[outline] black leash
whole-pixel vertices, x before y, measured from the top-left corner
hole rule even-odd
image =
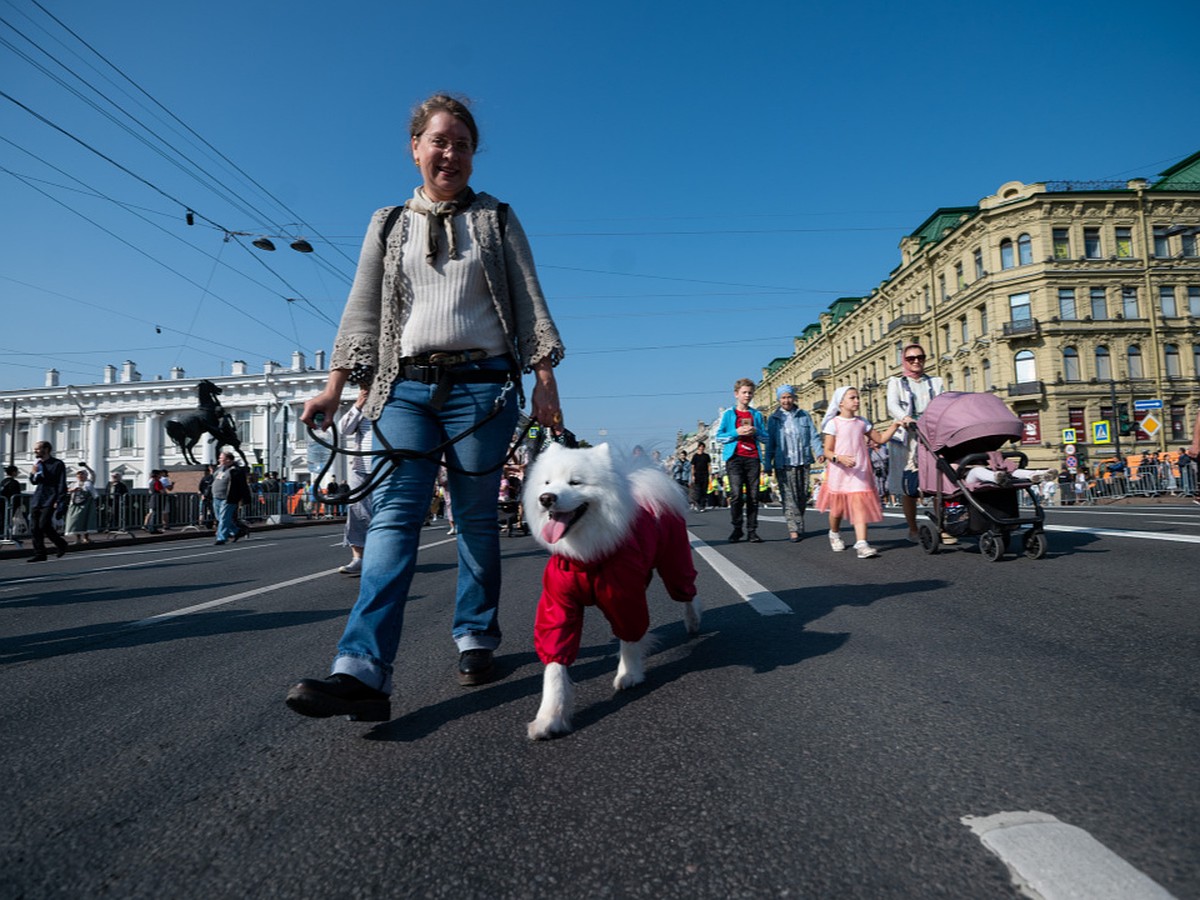
[[[310,426],[306,426],[310,439],[331,451],[329,458],[313,481],[314,488],[323,482],[339,453],[352,457],[384,458],[385,462],[375,467],[367,481],[358,487],[351,489],[347,483],[341,490],[325,495],[325,502],[339,505],[355,503],[366,497],[389,477],[406,460],[420,459],[444,466],[449,470],[472,477],[486,475],[498,470],[512,458],[520,444],[519,437],[497,465],[478,471],[472,471],[453,464],[444,455],[446,450],[475,432],[501,413],[506,403],[508,394],[516,387],[510,377],[505,383],[488,414],[463,432],[426,451],[392,447],[378,430],[374,430],[374,437],[385,445],[383,449],[361,450],[349,450],[340,447],[336,425],[331,422],[329,429],[334,436],[331,444]]]

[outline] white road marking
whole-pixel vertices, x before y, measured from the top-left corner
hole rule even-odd
[[[793,610],[777,596],[768,590],[746,573],[689,531],[689,536],[693,550],[703,558],[717,574],[723,578],[745,601],[761,615],[791,614]]]
[[[961,819],[980,839],[983,845],[1006,863],[1017,889],[1034,900],[1174,900],[1173,895],[1110,850],[1085,831],[1061,821],[1049,814],[1033,811],[999,813],[983,817],[966,816]]]
[[[196,612],[202,611],[225,605],[255,596],[300,584],[337,573],[336,567],[285,581],[263,586],[259,588],[212,600],[184,608],[162,613],[131,623],[125,627],[133,628],[146,626]],[[455,542],[453,538],[420,546],[420,550]],[[271,546],[268,544],[257,544],[256,546]]]

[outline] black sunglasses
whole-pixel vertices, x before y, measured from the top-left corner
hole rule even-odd
[[[905,359],[906,361],[913,362],[923,361],[927,358],[925,355],[919,355],[915,356],[906,356]]]

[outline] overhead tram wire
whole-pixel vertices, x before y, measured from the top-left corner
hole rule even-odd
[[[132,215],[177,241],[217,262],[220,256],[215,256],[187,241],[175,232],[166,228],[135,211],[132,205],[124,204],[112,198],[58,167],[0,135],[1,140],[28,154],[43,164],[90,190],[94,196],[120,206]],[[0,170],[14,177],[85,219],[84,215],[69,205],[54,197],[50,193],[35,186],[30,178],[0,165]],[[219,262],[223,266],[261,288],[272,293],[290,303],[291,299],[279,294],[270,287],[229,263]],[[250,256],[261,264],[294,293],[299,293],[292,285],[277,272],[265,263],[258,254],[251,253],[239,240],[238,245],[246,249]],[[325,313],[305,298],[304,302],[311,306],[316,317],[336,326]],[[225,232],[227,241],[240,233]],[[213,225],[214,229],[223,231],[220,226]],[[108,230],[109,235],[117,236]],[[159,260],[154,260],[165,266]],[[88,219],[93,224],[98,224]],[[144,255],[150,256],[143,251]]]
[[[160,328],[165,332],[191,338],[232,353],[249,358],[269,358],[269,354],[260,349],[254,350],[238,347],[219,341],[192,334],[188,335],[178,329],[130,314],[122,310],[89,301],[0,274],[0,278],[29,289],[42,292],[76,304],[95,309],[152,327]],[[119,351],[94,351],[97,352],[132,352],[142,348],[127,348]],[[219,354],[194,348],[196,352],[205,353],[219,358]],[[58,353],[81,353],[90,351],[54,351]]]
[[[6,25],[96,94],[183,160],[196,171],[192,171],[107,111],[7,40],[0,36],[0,44],[7,46],[37,69],[151,151],[243,214],[250,220],[256,221],[259,231],[277,232],[284,230],[272,216],[238,193],[160,134],[31,39],[10,22],[0,17],[0,22]],[[351,278],[348,274],[336,268],[322,257],[316,257],[313,262],[348,284]],[[296,216],[294,212],[281,204],[288,214]],[[194,211],[195,205],[186,208]]]
[[[302,217],[188,125],[155,98],[100,52],[36,0],[30,0],[33,4],[131,85],[139,92],[218,156],[264,195],[269,198],[306,229],[306,233],[314,235],[329,246],[337,248],[318,231],[310,226]],[[358,261],[338,249],[338,253],[352,266],[356,266]]]
[[[49,199],[67,209],[141,255],[154,262],[196,287],[202,286],[185,274],[151,255],[134,244],[118,235],[89,217],[73,209],[43,190],[27,182],[19,175],[0,165],[0,170],[16,177],[32,189],[41,193]],[[291,340],[291,338],[247,312],[235,304],[217,294],[213,293],[213,297],[267,330],[286,340]]]

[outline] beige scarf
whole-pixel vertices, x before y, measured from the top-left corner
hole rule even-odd
[[[476,194],[468,187],[457,197],[451,201],[430,202],[419,186],[414,192],[413,197],[406,202],[405,208],[416,214],[425,215],[427,222],[427,233],[426,260],[429,265],[434,266],[440,249],[440,238],[445,233],[448,238],[448,258],[453,259],[459,258],[454,227],[449,220],[453,215],[466,209],[474,202]]]

